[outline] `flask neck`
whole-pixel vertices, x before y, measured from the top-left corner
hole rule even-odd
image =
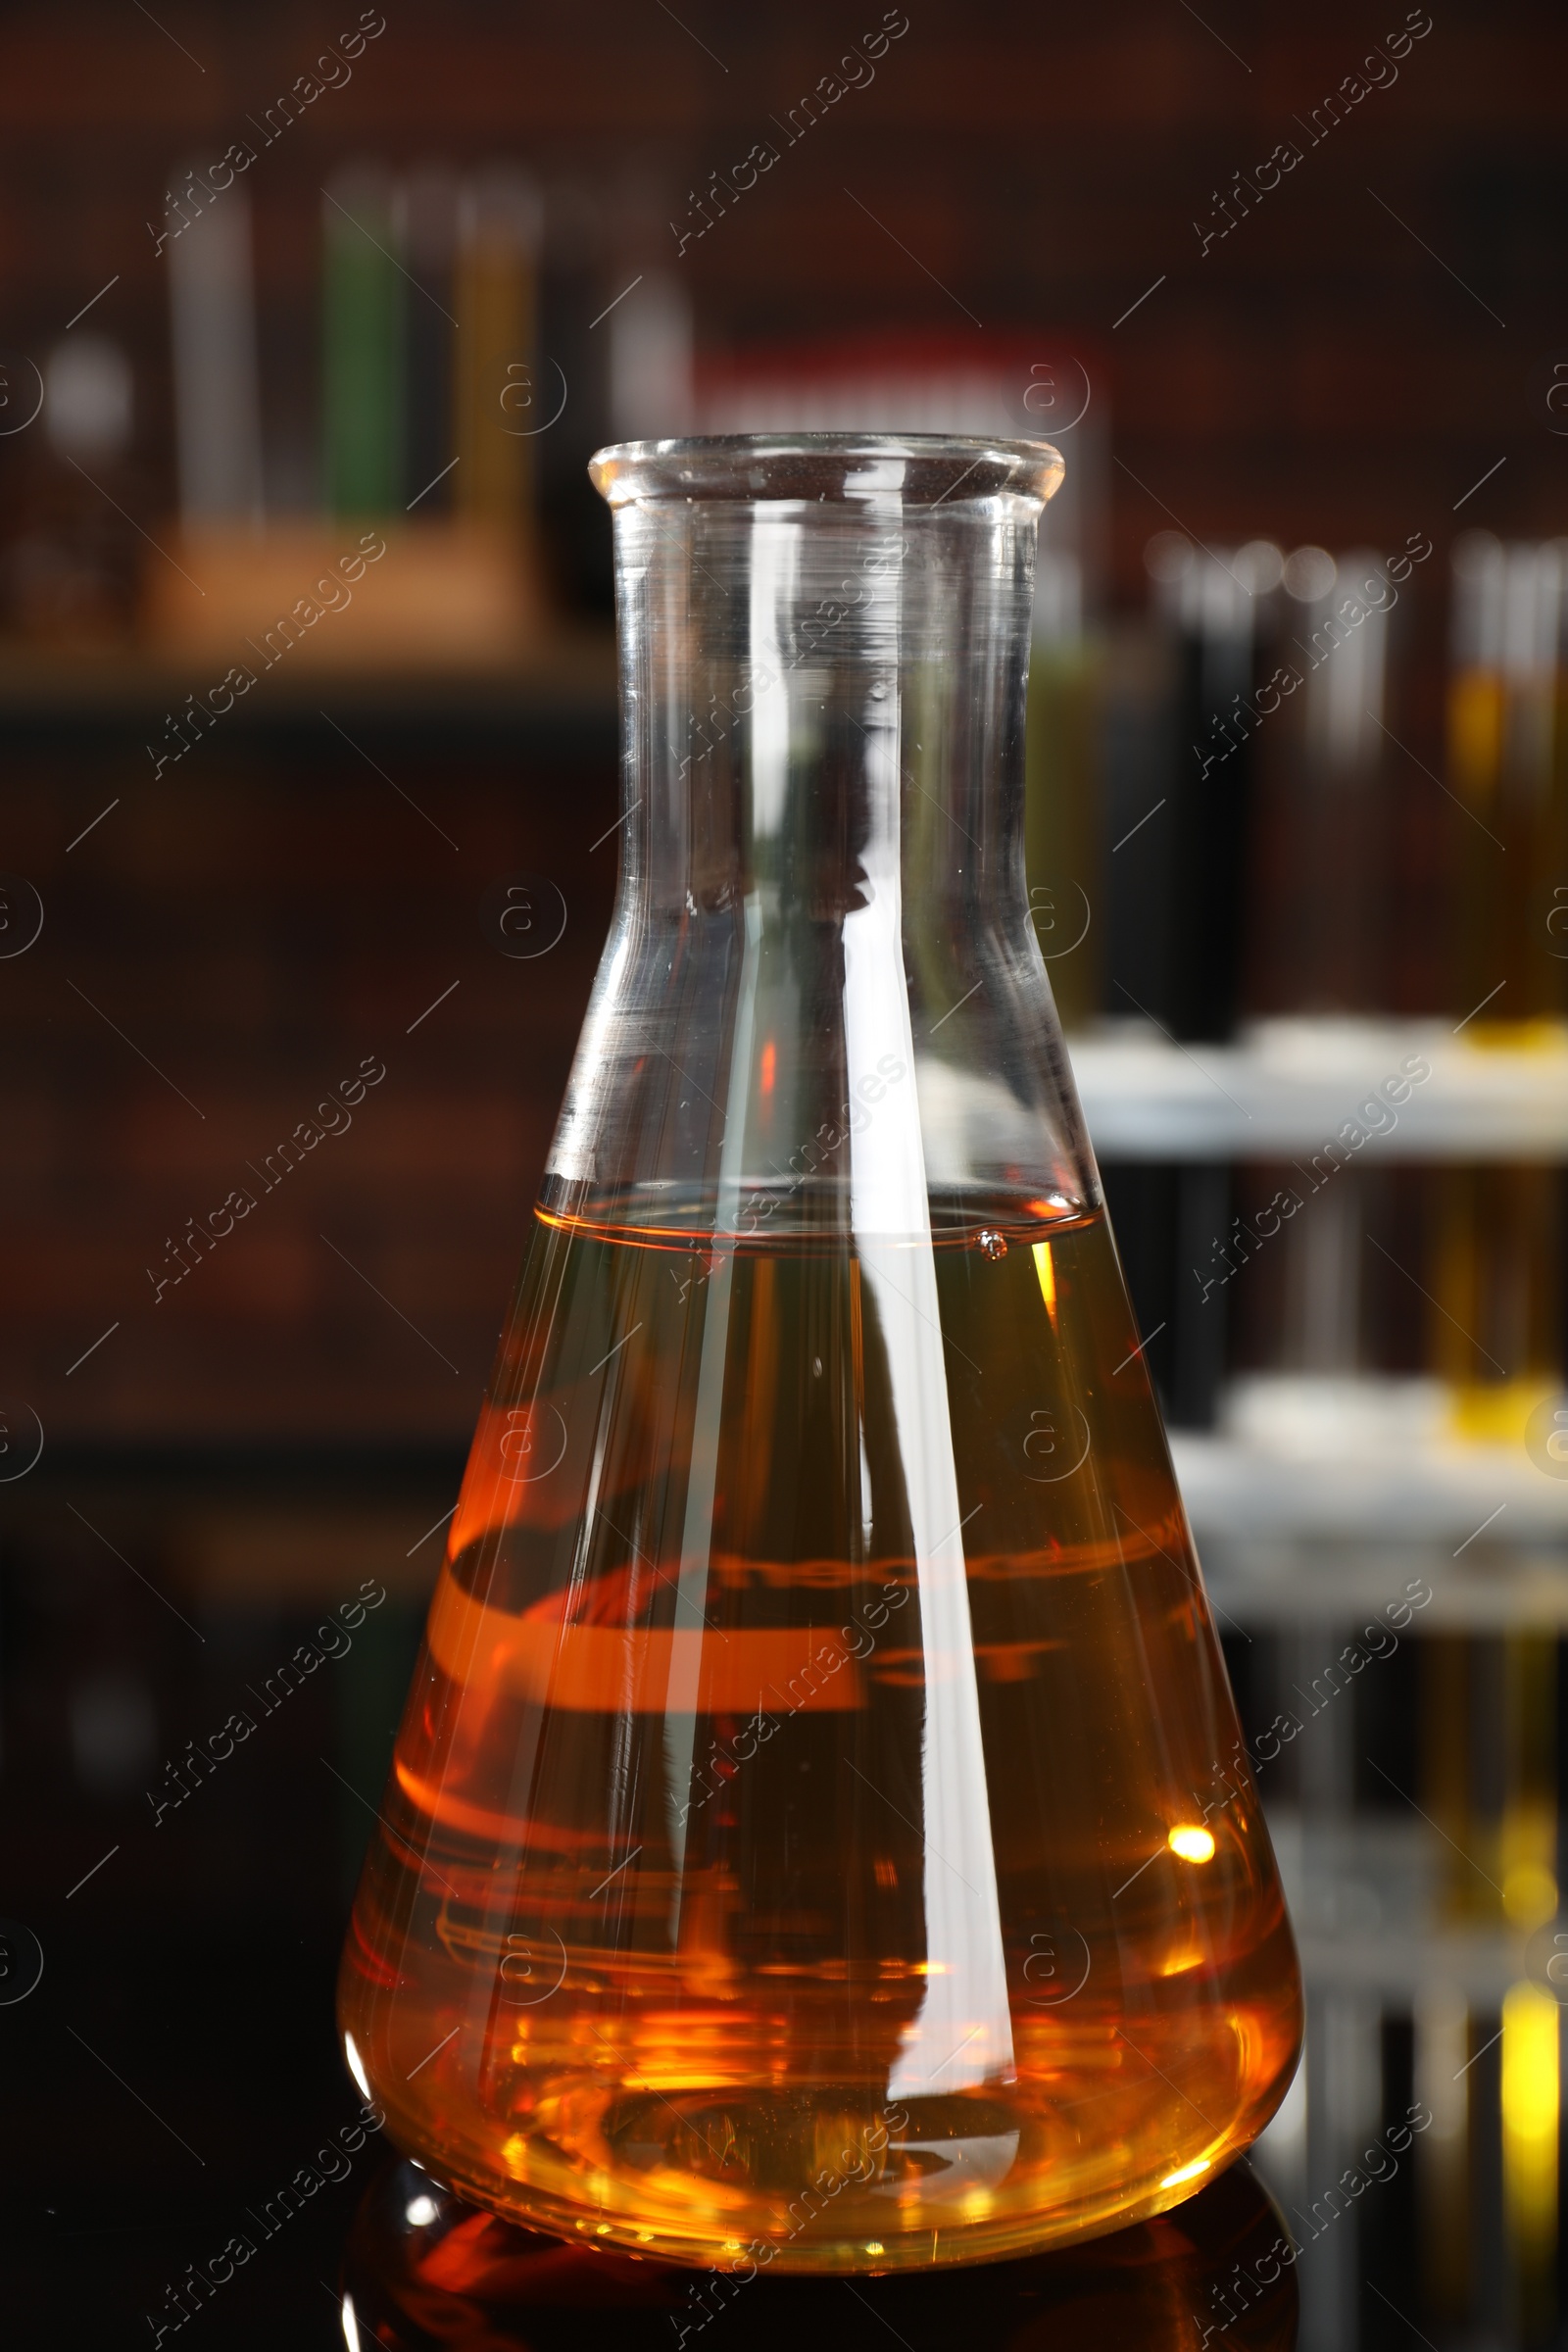
[[[746,1214],[864,1231],[924,1231],[931,1185],[982,1179],[1080,1202],[1095,1190],[1028,906],[1022,848],[1025,686],[1038,511],[1060,464],[1041,446],[825,441],[819,444],[684,443],[606,453],[594,468],[614,509],[624,769],[620,894],[549,1169],[561,1183],[642,1192],[663,1211],[746,1232]]]
[[[912,511],[891,492],[825,511],[795,502],[632,506],[616,515],[616,582],[625,694],[623,888],[650,908],[700,918],[752,901],[770,918],[811,925],[821,946],[861,902],[867,883],[941,904],[1020,890],[1024,699],[1036,515],[1018,500]]]

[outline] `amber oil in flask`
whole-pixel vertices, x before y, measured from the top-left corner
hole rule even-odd
[[[344,1959],[340,2009],[350,2066],[386,2109],[391,2136],[456,2189],[530,2226],[725,2270],[867,2271],[995,2258],[1115,2228],[1181,2201],[1257,2133],[1289,2084],[1300,2033],[1299,1980],[1280,1888],[1030,924],[1020,852],[1023,670],[1034,522],[1060,466],[1042,445],[823,439],[634,447],[595,461],[617,515],[628,807],[620,903],[475,1442]]]

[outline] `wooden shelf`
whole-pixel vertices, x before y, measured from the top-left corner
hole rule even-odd
[[[218,722],[220,732],[295,726],[328,709],[334,716],[508,728],[574,728],[613,740],[616,689],[614,644],[608,631],[565,631],[527,650],[510,666],[423,669],[410,665],[331,667],[313,658],[264,673]],[[208,692],[224,675],[224,664],[204,654],[183,663],[127,651],[89,657],[11,647],[0,648],[0,727],[60,733],[163,724],[166,713],[178,712],[190,694]]]
[[[1234,1044],[1181,1046],[1140,1023],[1068,1040],[1075,1078],[1096,1152],[1106,1160],[1198,1161],[1304,1159],[1324,1148],[1389,1081],[1397,1093],[1402,1063],[1419,1055],[1432,1075],[1410,1086],[1393,1110],[1361,1123],[1365,1142],[1338,1155],[1358,1166],[1384,1159],[1548,1159],[1568,1155],[1568,1032],[1544,1030],[1529,1043],[1481,1043],[1445,1021],[1303,1020],[1264,1022]]]

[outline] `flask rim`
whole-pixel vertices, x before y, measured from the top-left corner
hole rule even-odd
[[[1005,499],[1039,511],[1060,486],[1066,468],[1059,453],[1050,442],[936,434],[837,431],[699,436],[618,443],[598,450],[588,465],[590,478],[612,510],[659,501],[856,505],[897,494],[906,510],[946,506],[959,509]]]

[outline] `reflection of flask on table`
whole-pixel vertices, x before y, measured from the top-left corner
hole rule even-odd
[[[465,2204],[414,2165],[387,2163],[372,2179],[357,2210],[345,2257],[342,2288],[348,2340],[405,2352],[668,2352],[740,2305],[728,2331],[751,2352],[794,2352],[806,2340],[826,2352],[862,2352],[874,2322],[912,2352],[950,2352],[955,2343],[1102,2352],[1199,2352],[1205,2330],[1229,2352],[1296,2352],[1298,2307],[1295,2247],[1287,2224],[1248,2165],[1236,2164],[1172,2215],[1053,2253],[975,2271],[861,2278],[849,2293],[840,2279],[771,2281],[749,2260],[730,2275],[704,2275],[604,2251],[593,2239],[565,2247]]]
[[[1296,2059],[1300,1998],[1290,1929],[1020,884],[1023,678],[1034,524],[1060,464],[1044,446],[837,435],[797,442],[663,442],[602,452],[595,476],[614,510],[627,733],[620,899],[454,1523],[341,1977],[345,2047],[400,2142],[465,2194],[539,2226],[687,2262],[855,2272],[1004,2256],[1175,2204],[1256,2133]]]
[[[1449,693],[1449,770],[1464,817],[1457,819],[1458,933],[1454,993],[1460,1030],[1476,1049],[1554,1042],[1568,1003],[1568,964],[1554,931],[1556,886],[1568,877],[1568,748],[1559,651],[1566,554],[1560,544],[1502,546],[1483,533],[1460,540],[1454,554],[1453,673]],[[1558,1170],[1543,1164],[1484,1163],[1447,1171],[1443,1184],[1433,1338],[1437,1365],[1455,1389],[1460,1426],[1476,1436],[1517,1441],[1531,1413],[1562,1378],[1562,1184]]]

